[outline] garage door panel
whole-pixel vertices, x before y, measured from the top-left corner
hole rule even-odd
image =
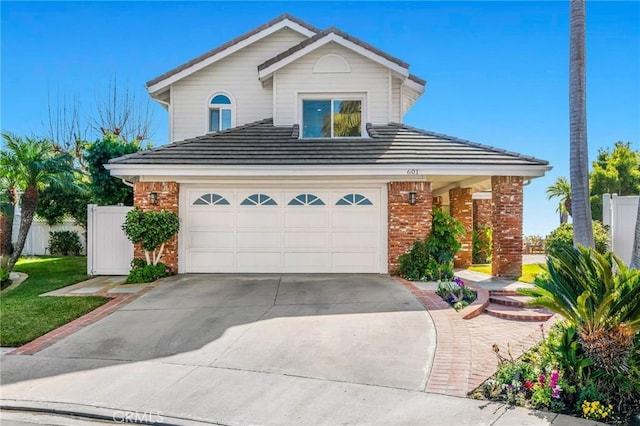
[[[332,247],[346,248],[351,249],[361,249],[364,247],[374,248],[377,246],[378,236],[376,232],[338,232],[334,231],[331,235],[332,239]]]
[[[245,230],[237,232],[237,249],[254,249],[258,248],[263,249],[278,250],[282,248],[282,234],[278,231],[266,231]]]
[[[235,253],[232,251],[223,252],[207,251],[190,251],[188,259],[188,271],[197,273],[220,272],[227,272],[234,269],[234,265]]]
[[[349,272],[357,269],[360,272],[378,272],[378,254],[374,252],[334,252],[332,255],[332,266],[334,272]]]
[[[281,272],[282,268],[282,252],[273,252],[273,253],[258,251],[237,251],[237,266],[239,271],[256,272]]]
[[[247,210],[243,209],[237,212],[237,228],[280,228],[282,221],[282,212],[278,209],[274,209],[269,206],[255,206]]]
[[[202,209],[192,209],[189,214],[189,228],[234,228],[235,212],[229,209],[218,208],[213,207]]]
[[[330,225],[330,217],[329,210],[325,208],[323,209],[319,209],[314,206],[296,206],[296,208],[292,208],[285,210],[285,215],[284,224],[286,228],[328,228]]]
[[[355,207],[348,207],[344,209],[336,209],[332,215],[332,228],[368,228],[377,229],[379,220],[378,210],[369,208],[365,210],[364,207],[357,206]]]
[[[308,252],[304,253],[298,252],[284,252],[284,265],[287,271],[294,272],[328,272],[330,269],[330,255],[326,252]]]
[[[305,248],[312,248],[316,249],[329,250],[330,246],[330,235],[328,231],[322,232],[296,231],[292,232],[286,232],[284,235],[284,249]]]
[[[235,234],[232,230],[228,231],[206,231],[201,230],[189,232],[189,249],[204,249],[208,248],[219,249],[234,249]]]

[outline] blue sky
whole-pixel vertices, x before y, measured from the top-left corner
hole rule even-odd
[[[404,119],[407,124],[550,160],[553,170],[544,178],[534,180],[525,190],[525,234],[546,234],[557,225],[556,202],[546,200],[545,189],[559,176],[568,176],[568,1],[556,2],[280,2],[95,2],[1,2],[1,130],[21,134],[42,134],[47,113],[47,93],[58,90],[78,97],[84,109],[92,108],[97,95],[114,76],[144,98],[146,81],[287,11],[320,28],[335,26],[409,63],[413,73],[427,80],[426,92]],[[634,149],[640,149],[640,2],[587,2],[587,62],[588,132],[591,161],[600,147],[611,147],[616,140],[630,141]],[[167,143],[167,113],[157,105],[155,109],[155,144]]]

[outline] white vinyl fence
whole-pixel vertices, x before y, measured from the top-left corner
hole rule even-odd
[[[631,260],[635,233],[635,228],[639,196],[618,196],[615,194],[603,194],[603,224],[609,226],[609,230],[611,250],[624,262],[629,265]]]
[[[83,247],[83,255],[86,251],[86,234],[84,228],[77,226],[73,220],[67,220],[59,225],[50,226],[44,221],[34,217],[34,219],[26,239],[22,255],[42,255],[51,254],[48,249],[49,241],[49,232],[60,231],[75,231],[79,236],[80,241]],[[21,217],[19,208],[16,208],[13,225],[12,241],[15,245],[17,241]]]
[[[133,257],[133,245],[127,238],[121,227],[125,220],[126,214],[133,208],[128,206],[104,206],[88,205],[87,244],[87,269],[89,275],[128,275],[130,268],[130,263]]]

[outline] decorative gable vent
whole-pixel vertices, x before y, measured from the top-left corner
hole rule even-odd
[[[343,57],[339,55],[335,54],[326,54],[317,60],[313,67],[313,73],[351,73],[351,68],[347,60]]]

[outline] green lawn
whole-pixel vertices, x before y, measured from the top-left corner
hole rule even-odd
[[[543,273],[542,264],[526,264],[522,266],[522,274],[517,280],[522,282],[529,283],[533,283],[536,276],[542,271]],[[491,264],[484,264],[482,265],[471,265],[467,270],[479,272],[491,275]]]
[[[64,287],[87,279],[86,268],[86,257],[45,257],[21,258],[14,269],[29,275],[28,279],[18,287],[0,295],[0,346],[18,346],[26,343],[93,310],[107,301],[105,297],[39,297],[38,295]]]

